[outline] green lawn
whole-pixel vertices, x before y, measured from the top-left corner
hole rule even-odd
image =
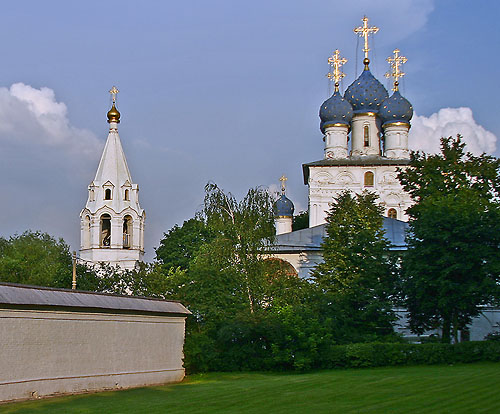
[[[381,368],[325,371],[305,374],[239,373],[219,373],[189,376],[182,384],[65,397],[4,405],[0,405],[0,413],[135,413],[169,413],[259,413],[421,413],[500,413],[500,363],[478,363],[464,365]]]

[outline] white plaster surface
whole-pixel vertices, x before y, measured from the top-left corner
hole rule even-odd
[[[185,317],[146,315],[148,316],[108,313],[0,309],[0,401],[31,398],[63,393],[73,393],[109,389],[114,389],[181,381],[185,374],[182,366]]]

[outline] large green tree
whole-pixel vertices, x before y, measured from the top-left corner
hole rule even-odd
[[[344,342],[372,340],[392,333],[394,286],[395,278],[389,252],[389,243],[384,234],[382,210],[376,203],[376,195],[367,192],[354,195],[346,191],[333,200],[332,207],[326,218],[327,237],[323,239],[322,248],[324,261],[316,266],[311,277],[324,294],[323,299],[329,305],[325,308],[332,316],[335,328],[342,338],[336,338]]]
[[[500,253],[500,211],[499,207],[500,185],[500,160],[484,154],[476,156],[465,151],[465,143],[458,137],[441,138],[441,154],[431,155],[417,152],[412,153],[410,165],[406,170],[399,172],[399,179],[405,191],[409,193],[415,204],[408,209],[410,231],[408,237],[408,248],[403,263],[403,295],[409,314],[410,326],[414,332],[421,333],[427,329],[442,328],[442,341],[449,342],[453,336],[456,341],[458,331],[465,328],[472,318],[481,312],[481,306],[495,301],[499,295]]]
[[[72,273],[72,265],[71,256],[68,245],[61,239],[57,240],[46,233],[27,231],[20,235],[15,235],[7,239],[0,239],[0,281],[54,287],[71,287]]]

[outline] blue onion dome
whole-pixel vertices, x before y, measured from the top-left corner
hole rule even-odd
[[[341,124],[349,125],[353,115],[353,109],[350,103],[336,90],[332,96],[321,105],[319,115],[321,120],[320,127],[323,134],[325,128],[330,125]]]
[[[281,195],[275,203],[274,206],[274,213],[276,217],[293,217],[294,210],[294,206],[291,200],[286,197],[285,194],[281,194]]]
[[[353,108],[355,114],[358,113],[372,112],[377,113],[383,101],[388,97],[388,93],[386,89],[371,73],[366,63],[363,73],[347,88],[344,96],[349,101]]]
[[[409,123],[413,115],[413,110],[412,106],[409,101],[402,96],[397,89],[390,98],[389,97],[383,101],[382,105],[379,111],[379,115],[382,121],[383,125],[388,123],[399,122]]]

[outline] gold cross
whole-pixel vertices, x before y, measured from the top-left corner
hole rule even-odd
[[[287,180],[286,176],[285,175],[281,175],[283,176],[279,179],[281,182],[281,188],[282,194],[285,194],[285,183]]]
[[[114,105],[116,102],[116,96],[119,92],[119,90],[115,87],[117,86],[113,86],[111,90],[110,88],[109,94],[110,93],[112,97],[112,101]]]
[[[389,63],[392,71],[387,72],[385,75],[386,78],[394,77],[394,84],[393,91],[397,91],[399,83],[397,80],[405,75],[405,73],[401,71],[401,66],[407,62],[407,58],[399,55],[400,51],[398,48],[393,51],[394,55],[395,56],[386,58]]]
[[[338,92],[338,88],[340,80],[345,77],[345,73],[341,72],[340,68],[347,62],[347,58],[340,58],[340,52],[337,48],[330,58],[328,58],[328,62],[331,67],[333,67],[333,73],[330,71],[326,76],[331,80],[335,80],[335,91]]]
[[[365,54],[365,59],[368,59],[368,53],[370,49],[369,50],[368,43],[368,38],[370,34],[375,34],[378,32],[379,28],[374,26],[370,27],[368,27],[368,19],[365,15],[362,20],[363,24],[363,26],[358,27],[354,29],[354,32],[360,36],[360,37],[364,37],[364,47],[363,51]]]

